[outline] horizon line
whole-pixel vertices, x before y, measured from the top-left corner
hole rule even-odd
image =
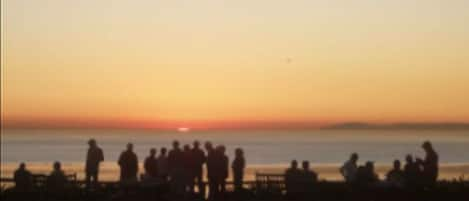
[[[326,129],[349,124],[360,124],[374,128],[394,126],[395,125],[423,125],[427,126],[450,125],[461,125],[469,127],[469,121],[405,121],[385,122],[363,121],[341,121],[297,120],[235,120],[194,120],[190,121],[150,120],[114,119],[93,119],[89,120],[64,118],[56,119],[45,118],[41,120],[9,119],[1,118],[1,129],[108,129],[147,130],[176,131],[180,128],[187,128],[191,131],[205,131],[228,130],[311,130]]]

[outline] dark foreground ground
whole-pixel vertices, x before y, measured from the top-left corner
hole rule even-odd
[[[440,201],[469,201],[469,181],[440,181],[434,187],[428,188],[400,188],[381,185],[359,186],[351,186],[341,182],[321,182],[309,188],[305,192],[290,194],[275,186],[265,186],[253,185],[246,189],[236,192],[229,191],[223,194],[218,194],[215,200],[229,201],[246,200],[260,201],[303,200],[332,201]],[[161,184],[159,185],[141,185],[124,188],[114,185],[103,186],[100,190],[88,191],[79,186],[69,186],[58,192],[53,192],[46,189],[37,188],[29,192],[19,191],[14,188],[2,188],[0,196],[1,201],[33,200],[42,201],[50,200],[59,201],[149,201],[170,201],[174,200],[189,201],[205,200],[203,196],[196,194],[176,195],[170,192],[168,185]]]

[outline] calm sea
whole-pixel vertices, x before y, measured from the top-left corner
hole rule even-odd
[[[346,160],[351,152],[358,152],[361,160],[370,160],[380,163],[390,163],[395,159],[403,159],[406,154],[424,156],[420,146],[425,139],[433,142],[435,148],[439,153],[441,163],[469,163],[469,131],[425,131],[405,130],[395,131],[373,130],[342,130],[338,131],[324,130],[298,131],[236,131],[190,132],[185,133],[142,130],[53,130],[39,129],[9,130],[2,130],[1,151],[1,163],[16,163],[21,161],[32,162],[51,162],[56,160],[64,162],[83,162],[86,154],[88,139],[95,138],[103,149],[105,154],[105,160],[111,162],[117,160],[118,156],[128,142],[132,142],[140,160],[146,157],[150,148],[170,147],[171,142],[177,138],[182,144],[189,143],[197,139],[202,142],[211,141],[215,144],[224,144],[231,159],[235,148],[240,147],[244,149],[248,165],[268,165],[287,164],[291,159],[308,160],[317,164],[338,164]]]

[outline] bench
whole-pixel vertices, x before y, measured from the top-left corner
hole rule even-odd
[[[256,191],[260,192],[275,193],[282,193],[285,189],[285,175],[283,174],[271,174],[257,173],[256,171],[255,178],[256,186]]]

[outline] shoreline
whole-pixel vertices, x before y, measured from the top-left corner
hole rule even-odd
[[[439,165],[439,180],[449,180],[458,179],[465,176],[469,176],[469,162],[467,163],[447,163]],[[283,173],[289,165],[287,164],[254,164],[252,165],[248,165],[245,170],[245,180],[255,180],[255,173]],[[338,170],[341,164],[315,164],[311,164],[311,169],[315,171],[319,174],[319,179],[323,180],[340,181],[343,179]],[[116,162],[103,162],[100,167],[100,180],[105,181],[118,181],[119,168]],[[52,169],[52,162],[33,162],[31,163],[26,163],[27,169],[34,174],[49,174]],[[62,165],[65,172],[70,174],[73,173],[77,173],[78,179],[82,179],[85,177],[84,172],[84,163],[78,162],[73,162],[69,163],[65,162]],[[14,172],[20,163],[2,163],[0,164],[1,172],[1,177],[12,177]],[[375,168],[377,173],[381,179],[385,179],[385,175],[391,167],[391,164],[383,164],[377,163]],[[143,171],[143,164],[139,162],[139,176]],[[230,176],[227,180],[231,180],[231,169],[230,172]],[[206,173],[204,169],[204,174]]]

